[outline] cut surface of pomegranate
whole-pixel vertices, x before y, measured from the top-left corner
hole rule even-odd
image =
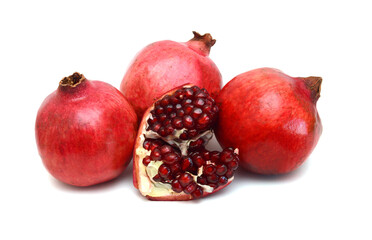
[[[135,187],[140,190],[141,194],[152,200],[189,200],[203,197],[219,190],[231,183],[234,173],[238,166],[238,150],[229,147],[220,152],[207,150],[205,146],[213,136],[212,128],[215,123],[218,110],[214,100],[207,91],[196,86],[185,85],[167,93],[153,104],[144,114],[137,137],[134,153],[134,170],[133,179]]]

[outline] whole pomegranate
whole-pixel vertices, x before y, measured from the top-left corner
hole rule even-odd
[[[72,75],[64,78],[60,81],[58,89],[49,95],[42,104],[38,112],[36,122],[36,140],[40,156],[46,168],[54,177],[63,182],[77,186],[89,186],[110,180],[118,176],[126,167],[130,161],[137,128],[137,119],[134,110],[121,93],[109,84],[99,81],[89,81],[81,74],[75,73]]]
[[[253,172],[264,174],[281,174],[289,172],[301,165],[314,149],[322,132],[322,125],[315,105],[320,95],[322,77],[294,78],[287,75],[278,70],[270,68],[261,68],[244,73],[231,80],[222,90],[217,101],[220,110],[216,133],[217,139],[222,146],[233,146],[239,148],[241,166]]]
[[[222,85],[222,80],[221,75],[217,67],[214,63],[208,56],[211,48],[215,43],[215,41],[210,34],[201,35],[194,31],[194,38],[185,43],[181,43],[167,40],[153,43],[141,50],[136,56],[134,60],[129,67],[122,81],[120,88],[122,92],[134,108],[139,118],[141,118],[145,110],[153,104],[154,100],[158,98],[168,91],[183,84],[190,83],[206,89],[215,98],[218,94]]]
[[[201,89],[196,86],[184,85],[167,93],[153,104],[144,114],[135,143],[133,175],[134,186],[139,189],[141,194],[152,200],[189,200],[203,197],[220,190],[230,184],[234,176],[234,172],[238,166],[238,149],[226,148],[221,152],[208,150],[204,147],[213,135],[212,127],[217,117],[218,109],[213,99],[205,89]]]

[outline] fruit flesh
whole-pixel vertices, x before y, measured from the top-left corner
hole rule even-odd
[[[310,154],[316,145],[322,131],[322,125],[315,105],[319,94],[314,94],[305,83],[304,78],[293,78],[277,70],[268,68],[263,68],[244,73],[231,80],[222,90],[217,100],[220,110],[216,133],[217,139],[222,146],[228,146],[232,145],[239,148],[241,166],[253,172],[264,174],[280,174],[289,172],[301,165]],[[320,91],[320,82],[317,87],[314,91]]]

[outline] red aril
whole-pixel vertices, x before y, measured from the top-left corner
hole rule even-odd
[[[187,42],[161,41],[150,44],[139,52],[129,67],[122,81],[120,89],[124,95],[132,105],[140,119],[147,108],[158,98],[168,91],[174,88],[187,83],[191,83],[200,87],[208,90],[212,97],[216,97],[221,89],[222,82],[221,75],[217,67],[214,63],[208,56],[211,48],[215,43],[215,41],[210,34],[201,35],[193,31],[195,37]]]
[[[220,109],[216,133],[217,139],[222,146],[233,146],[239,148],[240,160],[240,165],[253,172],[264,174],[280,174],[290,172],[302,164],[315,147],[322,132],[322,125],[316,107],[316,103],[320,95],[320,89],[322,80],[320,77],[294,78],[287,75],[278,70],[269,68],[261,68],[238,75],[224,86],[217,100]],[[229,159],[224,157],[230,168],[234,168],[235,162],[229,162]]]
[[[238,163],[238,149],[226,148],[221,152],[215,151],[211,152],[204,147],[213,135],[212,128],[216,120],[218,109],[213,99],[206,90],[195,86],[184,85],[167,93],[153,104],[145,113],[141,122],[136,141],[134,153],[133,177],[134,185],[143,195],[152,200],[189,200],[209,195],[225,187],[231,182]],[[185,113],[181,116],[177,113],[181,110]],[[199,112],[195,115],[190,113]],[[232,162],[236,164],[227,164]]]
[[[74,74],[61,80],[58,89],[48,96],[39,108],[36,121],[36,140],[40,156],[47,170],[57,179],[68,184],[79,186],[89,186],[110,180],[119,176],[130,162],[137,128],[137,119],[134,110],[119,91],[107,83],[87,80],[84,76],[78,73]]]

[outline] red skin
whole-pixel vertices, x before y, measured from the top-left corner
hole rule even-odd
[[[244,73],[231,80],[222,90],[217,100],[220,110],[216,133],[217,139],[222,146],[232,146],[239,148],[240,166],[250,171],[262,174],[282,174],[292,171],[302,164],[315,147],[322,132],[322,125],[316,107],[316,102],[319,97],[321,78],[313,77],[305,78],[293,78],[275,69],[261,68]],[[309,83],[315,83],[312,90]]]
[[[67,86],[61,86],[44,100],[37,114],[36,127],[36,137],[39,153],[47,170],[57,179],[68,184],[79,186],[88,186],[104,182],[119,176],[130,162],[137,128],[137,119],[134,110],[119,91],[107,83],[96,81],[85,80],[74,88]]]
[[[191,200],[193,199],[191,195],[190,194],[186,194],[183,192],[174,195],[162,196],[152,197],[147,195],[146,197],[150,200],[161,201],[182,201]],[[139,181],[140,157],[137,155],[135,150],[134,150],[133,155],[133,184],[135,188],[139,189],[139,185],[138,187]],[[141,147],[141,141],[140,136],[144,134],[143,133],[142,130],[146,123],[146,119],[152,109],[153,109],[154,105],[151,105],[146,111],[143,116],[142,120],[140,124],[136,140],[134,149]],[[229,179],[228,183],[215,189],[214,191],[210,193],[204,192],[202,197],[205,197],[218,191],[224,188],[229,185],[232,181],[232,179]],[[192,86],[192,84],[185,84],[185,85],[175,88],[159,97],[159,99],[166,95],[170,95],[176,91],[177,89],[188,86]],[[156,102],[155,100],[154,103]]]
[[[154,101],[168,91],[174,88],[187,83],[191,83],[202,88],[206,88],[213,98],[217,97],[222,85],[222,80],[221,75],[217,67],[212,60],[208,57],[210,48],[215,42],[208,33],[207,35],[199,36],[199,40],[193,39],[185,43],[180,43],[168,40],[156,42],[149,45],[139,52],[129,67],[122,81],[120,88],[122,92],[134,108],[140,120],[147,107],[151,106]]]

